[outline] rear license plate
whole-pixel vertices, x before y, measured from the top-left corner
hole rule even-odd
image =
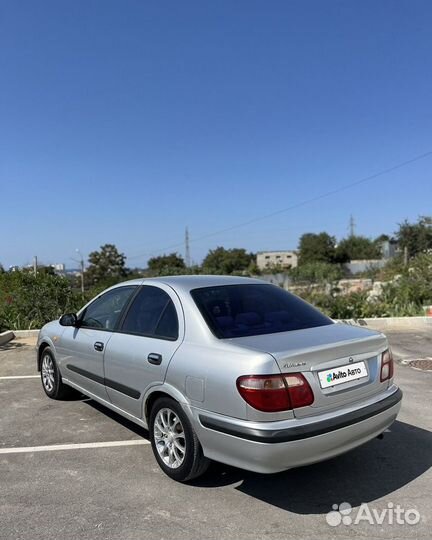
[[[360,362],[318,372],[319,381],[320,381],[321,388],[326,388],[367,377],[368,373],[366,367],[365,362]]]

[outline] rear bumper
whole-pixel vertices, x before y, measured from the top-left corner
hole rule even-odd
[[[271,473],[331,458],[358,446],[380,434],[395,420],[401,405],[402,393],[400,389],[393,385],[380,399],[366,403],[362,407],[346,410],[337,415],[331,414],[324,415],[318,421],[310,418],[273,422],[246,422],[194,409],[194,414],[197,433],[207,457],[229,464],[258,472]]]
[[[199,415],[200,422],[204,427],[227,434],[253,441],[272,444],[300,440],[324,434],[366,420],[371,417],[386,411],[399,403],[402,398],[402,391],[398,388],[395,392],[379,401],[358,409],[337,416],[324,419],[316,422],[305,424],[299,423],[287,428],[271,429],[258,428],[245,425],[234,425],[220,419],[209,417],[204,414]]]

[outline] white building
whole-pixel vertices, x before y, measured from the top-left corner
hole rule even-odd
[[[265,251],[257,253],[257,265],[260,270],[270,269],[276,266],[288,269],[297,267],[298,263],[298,256],[296,252],[291,250],[292,251]]]
[[[55,270],[53,271],[64,273],[65,271],[65,264],[63,263],[56,263],[51,265],[51,267]]]

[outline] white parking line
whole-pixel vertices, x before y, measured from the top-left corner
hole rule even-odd
[[[143,439],[132,439],[134,440],[100,442],[90,443],[67,444],[51,445],[44,446],[22,447],[0,448],[0,454],[26,453],[52,451],[64,450],[87,449],[111,447],[131,446],[140,445],[147,445],[151,443],[147,440]]]
[[[0,380],[4,380],[23,379],[27,379],[40,378],[40,375],[23,375],[19,376],[0,376]]]

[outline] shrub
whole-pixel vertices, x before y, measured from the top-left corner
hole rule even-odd
[[[35,278],[33,274],[26,272],[0,273],[0,327],[13,330],[39,328],[48,321],[57,318],[64,312],[76,310],[82,301],[81,296],[73,292],[68,281],[63,277],[44,274],[38,274]]]

